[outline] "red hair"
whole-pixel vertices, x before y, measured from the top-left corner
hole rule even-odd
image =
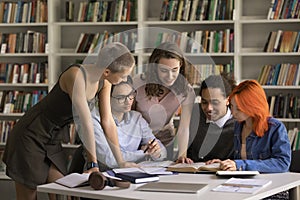
[[[253,130],[258,136],[262,137],[264,134],[268,129],[268,119],[270,116],[269,110],[269,106],[267,101],[265,92],[264,90],[259,83],[255,80],[247,80],[242,82],[236,87],[234,89],[229,97],[229,101],[233,98],[235,99],[237,106],[241,111],[249,116],[253,119]]]

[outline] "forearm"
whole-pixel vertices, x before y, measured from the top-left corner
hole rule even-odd
[[[183,129],[179,127],[177,134],[178,148],[178,158],[181,157],[185,157],[187,156],[187,152],[189,131],[185,130],[183,130]]]
[[[237,170],[241,170],[250,171],[254,170],[257,171],[264,173],[278,173],[287,172],[288,170],[289,164],[284,161],[284,159],[276,158],[269,158],[271,159],[261,160],[234,160],[236,164]]]
[[[94,132],[92,124],[88,124],[91,122],[90,121],[86,121],[82,123],[81,123],[79,131],[80,137],[86,152],[87,158],[87,162],[97,162],[96,149],[95,141]]]
[[[193,105],[194,104],[188,104],[186,105],[182,105],[182,113],[181,113],[179,125],[177,133],[178,149],[179,151],[178,158],[187,156],[187,151],[189,139],[189,130],[190,126],[191,116]]]
[[[107,141],[116,160],[119,166],[121,166],[124,161],[123,156],[122,156],[120,148],[119,143],[116,126],[114,123],[108,123],[102,122],[102,127],[104,131]]]

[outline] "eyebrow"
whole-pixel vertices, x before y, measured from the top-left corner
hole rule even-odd
[[[163,69],[171,70],[175,68],[179,68],[182,66],[178,65],[180,66],[170,66],[163,64],[159,64],[159,68],[162,69]]]

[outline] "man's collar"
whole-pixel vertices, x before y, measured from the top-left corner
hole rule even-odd
[[[131,112],[130,111],[125,113],[124,114],[123,118],[119,123],[116,117],[114,115],[113,117],[116,124],[116,126],[118,126],[122,123],[128,124],[129,122],[130,124],[131,116]]]
[[[226,114],[221,118],[215,121],[210,120],[206,119],[206,123],[210,123],[215,124],[220,128],[222,128],[228,120],[232,118],[231,110],[228,108]]]

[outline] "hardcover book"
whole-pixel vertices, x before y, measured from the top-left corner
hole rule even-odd
[[[132,183],[143,183],[157,181],[159,180],[159,176],[142,172],[124,172],[122,173],[116,173],[115,176],[124,180],[130,181]]]
[[[198,193],[201,191],[203,191],[208,188],[208,185],[207,184],[197,183],[179,183],[161,182],[153,182],[155,183],[150,183],[144,184],[144,185],[137,188],[138,191],[146,191],[165,192],[169,192],[188,193]]]

